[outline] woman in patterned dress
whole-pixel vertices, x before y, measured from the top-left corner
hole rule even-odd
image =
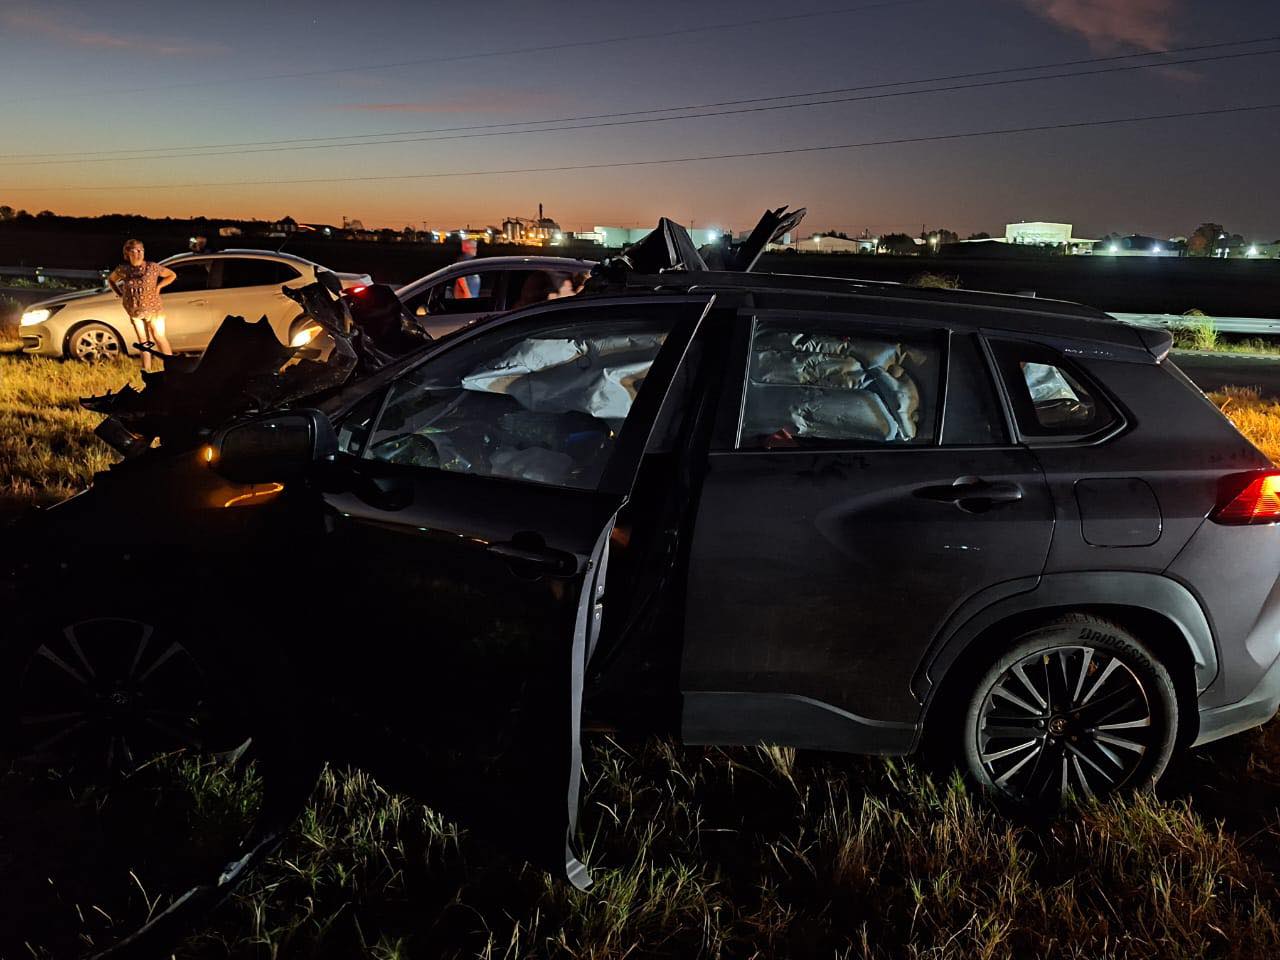
[[[130,239],[123,246],[125,261],[111,272],[108,278],[109,287],[121,298],[124,309],[132,322],[140,342],[152,345],[165,355],[173,353],[165,335],[165,320],[159,291],[176,280],[176,274],[165,266],[145,260],[145,248],[140,240]],[[152,370],[152,354],[144,350],[142,354],[143,370]]]

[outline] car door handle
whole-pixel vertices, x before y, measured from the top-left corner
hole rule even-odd
[[[959,477],[951,484],[920,487],[913,492],[918,498],[953,504],[958,508],[970,513],[983,513],[995,507],[1018,502],[1023,498],[1023,490],[1018,484],[1004,481],[989,481],[976,477]]]
[[[543,546],[536,546],[525,540],[517,541],[491,543],[486,548],[488,552],[503,559],[520,572],[539,575],[570,576],[579,570],[579,560],[575,555]]]

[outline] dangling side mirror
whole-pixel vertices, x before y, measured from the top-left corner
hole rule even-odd
[[[228,479],[242,483],[285,482],[303,477],[317,463],[333,460],[337,452],[337,436],[330,421],[324,413],[316,410],[296,410],[264,415],[226,428],[214,437],[204,453],[210,466]]]

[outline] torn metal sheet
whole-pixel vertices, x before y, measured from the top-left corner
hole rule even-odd
[[[741,272],[750,272],[769,245],[778,242],[788,233],[794,230],[807,214],[807,208],[802,208],[788,213],[786,205],[772,210],[767,210],[746,240],[731,251],[725,259],[724,269]]]
[[[625,268],[641,274],[657,274],[673,270],[694,271],[705,271],[709,269],[684,227],[674,221],[664,217],[660,219],[656,228],[626,250],[622,256],[614,259]]]

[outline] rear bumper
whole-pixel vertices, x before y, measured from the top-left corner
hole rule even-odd
[[[1239,733],[1266,723],[1272,719],[1280,708],[1280,657],[1262,675],[1253,690],[1242,699],[1232,703],[1210,708],[1204,708],[1199,711],[1199,732],[1192,746],[1197,746]]]

